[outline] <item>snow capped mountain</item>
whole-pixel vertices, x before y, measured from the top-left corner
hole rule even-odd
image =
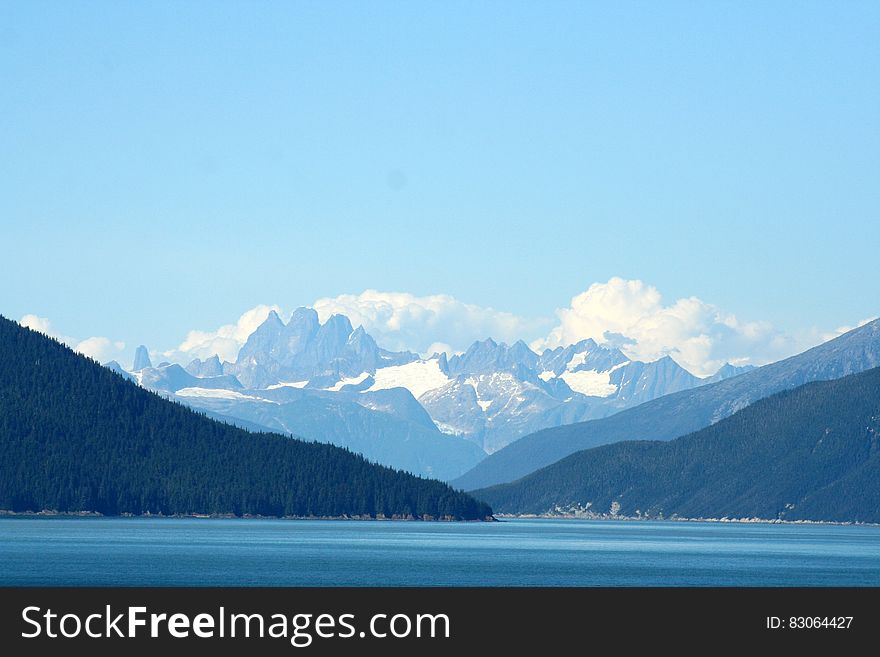
[[[443,431],[465,437],[476,442],[488,453],[496,451],[515,438],[530,432],[533,426],[543,425],[548,414],[567,402],[549,395],[537,381],[526,380],[509,371],[460,375],[441,388],[427,392],[418,399]]]
[[[604,347],[589,339],[575,344],[536,354],[521,341],[511,346],[488,339],[474,344],[465,352],[449,359],[447,372],[451,380],[442,387],[427,391],[418,398],[443,431],[464,436],[480,444],[487,453],[492,453],[520,437],[543,428],[604,416],[653,398],[698,385],[702,382],[668,358],[651,363],[631,361],[618,349]]]
[[[482,372],[519,369],[534,370],[537,365],[539,358],[524,342],[519,341],[510,347],[504,343],[499,344],[489,338],[483,341],[476,342],[462,354],[453,356],[448,362],[448,371],[453,375]]]
[[[380,462],[434,476],[455,477],[481,459],[522,436],[544,428],[607,416],[623,409],[703,383],[668,357],[649,363],[630,360],[621,350],[600,345],[590,339],[537,354],[521,341],[508,345],[489,338],[474,343],[464,352],[448,358],[442,353],[424,359],[411,352],[393,352],[382,349],[362,327],[354,328],[345,315],[332,315],[322,324],[313,308],[298,308],[286,323],[273,310],[248,338],[234,363],[222,362],[216,355],[203,361],[195,358],[186,367],[165,363],[152,367],[145,347],[138,348],[133,375],[138,383],[209,413],[305,437],[351,447]],[[739,372],[730,366],[714,376],[732,376]],[[417,444],[422,455],[412,453]]]
[[[549,372],[556,376],[561,376],[566,372],[589,371],[610,371],[616,366],[627,363],[629,359],[618,349],[601,347],[593,339],[587,339],[575,344],[545,351],[540,358],[540,367],[544,373]]]

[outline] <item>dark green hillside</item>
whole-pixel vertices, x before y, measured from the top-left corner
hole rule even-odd
[[[764,399],[709,427],[669,442],[651,441],[627,441],[581,451],[515,482],[476,491],[473,495],[491,504],[497,512],[542,513],[559,507],[565,509],[576,505],[599,514],[609,514],[613,503],[619,504],[619,515],[785,519],[880,522],[880,367],[832,381],[811,383]]]
[[[437,481],[423,479],[373,464],[341,448],[269,434],[255,434],[207,418],[147,391],[55,341],[0,316],[0,509],[19,511],[57,510],[62,512],[95,511],[106,514],[254,514],[276,516],[407,516],[482,520],[492,514],[489,507]]]

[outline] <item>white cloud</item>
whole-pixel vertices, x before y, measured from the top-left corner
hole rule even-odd
[[[68,345],[78,352],[102,363],[119,358],[125,348],[125,342],[113,341],[103,336],[95,336],[82,340],[57,333],[48,318],[38,316],[34,314],[25,314],[18,323],[23,326],[52,337]]]
[[[23,326],[39,332],[56,339],[72,347],[73,347],[80,341],[76,338],[59,334],[55,329],[49,319],[45,317],[40,317],[34,314],[26,314],[20,319],[19,324]]]
[[[235,323],[224,325],[213,331],[192,330],[188,332],[185,340],[174,350],[164,352],[160,354],[164,358],[185,363],[195,358],[205,359],[217,354],[221,360],[235,361],[241,347],[258,326],[265,321],[270,311],[274,310],[280,314],[282,309],[276,305],[259,305],[243,313]]]
[[[864,319],[858,322],[853,326],[843,325],[832,331],[821,333],[821,341],[824,342],[830,340],[850,331],[865,325],[872,321],[878,319],[878,317],[869,317],[871,318]]]
[[[455,354],[456,352],[449,344],[441,342],[435,342],[428,346],[424,353],[426,355],[430,356],[436,353],[438,354],[445,353],[449,357]]]
[[[25,314],[18,323],[22,326],[55,338],[55,334],[51,326],[51,323],[48,318],[42,317],[32,314]]]
[[[546,319],[527,319],[514,314],[462,302],[449,295],[416,296],[408,293],[367,290],[358,295],[346,294],[331,298],[318,299],[313,305],[323,323],[331,314],[343,314],[348,316],[354,326],[362,325],[381,347],[393,350],[409,350],[429,355],[435,351],[465,350],[473,341],[490,337],[510,343],[522,338],[531,339],[549,329],[553,322]]]
[[[520,339],[532,340],[530,345],[535,351],[571,344],[588,337],[606,345],[620,347],[630,358],[649,361],[668,355],[697,376],[707,376],[718,370],[724,363],[761,365],[792,355],[851,329],[847,326],[826,334],[813,328],[791,336],[764,321],[744,321],[696,297],[686,297],[665,305],[659,290],[638,280],[612,278],[608,282],[592,284],[586,291],[575,296],[568,307],[557,310],[557,322],[547,318],[529,319],[511,313],[465,303],[449,295],[418,296],[408,293],[367,290],[362,293],[319,299],[312,304],[323,323],[334,313],[347,315],[355,327],[362,325],[381,347],[393,350],[411,350],[427,356],[440,351],[450,355],[464,350],[474,341],[489,337],[510,343]],[[277,305],[260,305],[244,313],[236,323],[225,325],[213,331],[191,331],[179,348],[158,355],[184,363],[195,357],[206,358],[216,353],[224,360],[234,361],[241,346],[273,309],[285,318]]]
[[[606,283],[595,283],[572,299],[569,307],[557,310],[559,322],[546,338],[532,343],[534,349],[570,344],[590,337],[601,343],[616,343],[631,358],[648,361],[669,355],[691,372],[700,376],[712,374],[726,362],[740,365],[749,363],[758,365],[784,358],[821,341],[818,336],[796,338],[782,332],[765,322],[742,322],[737,317],[695,297],[683,298],[665,306],[658,290],[638,280],[626,280],[614,277]]]
[[[101,363],[120,358],[125,348],[125,343],[120,341],[112,341],[105,337],[95,336],[79,342],[75,347],[75,351],[92,358]]]

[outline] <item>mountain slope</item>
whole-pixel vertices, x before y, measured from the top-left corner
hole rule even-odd
[[[408,392],[398,389],[360,395],[356,393],[337,393],[289,388],[229,395],[227,390],[196,389],[179,390],[175,398],[196,409],[246,421],[263,429],[348,448],[372,461],[416,474],[444,480],[452,479],[471,468],[486,456],[476,444],[457,437],[442,434]],[[401,416],[407,402],[397,399],[388,403],[390,410],[385,410],[384,398],[406,395],[420,413]]]
[[[340,448],[269,434],[255,434],[212,420],[182,406],[166,401],[47,337],[0,317],[0,508],[16,511],[96,511],[107,514],[140,513],[215,513],[312,516],[406,516],[481,519],[492,513],[489,508],[439,482],[427,480],[379,466]]]
[[[602,419],[548,429],[525,436],[485,459],[472,470],[453,482],[457,488],[472,490],[515,480],[578,451],[605,444],[626,440],[670,440],[709,425],[728,416],[763,397],[813,381],[834,379],[880,365],[880,320],[876,320],[796,356],[711,384],[665,396]]]
[[[670,442],[628,441],[581,451],[513,483],[477,491],[474,495],[492,504],[496,511],[538,513],[553,511],[651,517],[711,517],[880,522],[880,367],[838,380],[812,383],[763,399],[716,424]]]

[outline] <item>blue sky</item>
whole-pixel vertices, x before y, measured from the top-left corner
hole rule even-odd
[[[620,277],[657,287],[667,305],[691,295],[744,321],[765,322],[787,335],[829,331],[878,314],[880,225],[880,2],[455,3],[7,2],[0,5],[0,223],[2,234],[0,313],[17,319],[30,312],[48,319],[63,334],[174,348],[191,328],[214,329],[260,303],[292,307],[367,289],[425,295],[447,294],[464,303],[501,310],[532,321],[530,340],[560,322],[554,313],[594,283]]]

